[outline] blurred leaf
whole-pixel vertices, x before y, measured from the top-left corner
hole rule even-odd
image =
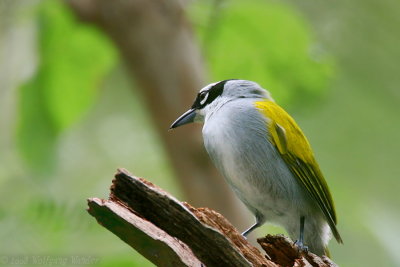
[[[94,28],[78,22],[72,15],[70,10],[60,1],[44,1],[38,10],[39,24],[39,46],[40,62],[37,73],[28,83],[22,86],[20,93],[20,115],[18,129],[19,148],[30,167],[39,170],[46,170],[53,164],[55,142],[59,133],[67,128],[84,114],[95,100],[100,83],[104,76],[114,65],[116,61],[116,53],[108,40]]]
[[[41,38],[40,51],[42,57],[41,70],[45,73],[47,78],[44,89],[46,97],[46,101],[49,112],[58,130],[62,130],[67,127],[82,115],[93,102],[97,93],[97,89],[100,82],[105,75],[115,63],[116,54],[108,40],[95,29],[84,24],[77,23],[69,10],[60,1],[47,1],[41,10],[40,25]]]
[[[35,78],[28,83],[22,86],[20,90],[19,116],[20,121],[17,129],[18,133],[18,145],[21,152],[26,161],[32,168],[39,169],[50,169],[53,164],[55,148],[54,145],[57,133],[54,126],[49,113],[46,109],[44,93],[39,84],[43,84],[44,75],[41,71]]]
[[[250,1],[226,1],[225,5],[221,5],[217,16],[212,16],[210,22],[205,21],[209,17],[204,10],[215,8],[201,4],[195,7],[195,24],[199,25],[199,34],[204,36],[208,62],[213,80],[221,80],[231,78],[254,80],[272,92],[273,97],[280,103],[302,103],[313,99],[324,91],[333,72],[332,62],[314,46],[309,27],[303,18],[289,6],[284,3],[261,0],[254,0]]]

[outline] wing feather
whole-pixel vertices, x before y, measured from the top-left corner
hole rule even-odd
[[[343,243],[336,226],[337,220],[333,201],[326,182],[320,169],[315,159],[309,143],[299,127],[290,115],[286,112],[274,102],[270,100],[256,101],[255,105],[263,115],[270,119],[267,126],[269,130],[272,142],[276,147],[285,162],[293,174],[300,182],[311,196],[317,202],[323,213],[331,229],[334,236],[339,243]]]

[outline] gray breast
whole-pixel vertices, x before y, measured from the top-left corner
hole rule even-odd
[[[203,136],[206,149],[217,168],[222,172],[226,179],[240,199],[252,210],[268,210],[275,206],[277,213],[288,208],[287,206],[294,200],[299,198],[298,186],[295,185],[295,181],[291,173],[275,148],[269,141],[269,134],[267,128],[267,121],[254,106],[253,103],[260,99],[238,99],[224,105],[216,112],[206,119],[203,129]]]

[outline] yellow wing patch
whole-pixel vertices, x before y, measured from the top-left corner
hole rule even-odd
[[[280,153],[283,154],[281,149],[283,144],[282,141],[282,132],[284,133],[286,142],[286,151],[295,155],[301,159],[305,162],[310,163],[316,163],[314,159],[312,151],[310,145],[304,135],[291,116],[273,101],[268,100],[264,101],[260,101],[255,103],[256,108],[258,108],[262,114],[271,120],[271,122],[268,126],[270,132],[272,136],[273,140],[278,148]],[[277,130],[282,129],[284,130]]]
[[[309,143],[299,127],[290,115],[274,102],[270,100],[266,99],[262,101],[255,102],[255,106],[265,117],[269,118],[267,125],[270,135],[270,142],[274,144],[287,165],[293,174],[306,189],[311,196],[316,200],[326,218],[334,236],[338,242],[342,243],[342,240],[336,228],[336,216],[333,201],[326,182],[315,159]]]

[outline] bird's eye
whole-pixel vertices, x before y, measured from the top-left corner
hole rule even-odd
[[[203,105],[206,101],[208,97],[208,92],[202,92],[202,94],[201,92],[199,96],[200,102],[200,104]]]

